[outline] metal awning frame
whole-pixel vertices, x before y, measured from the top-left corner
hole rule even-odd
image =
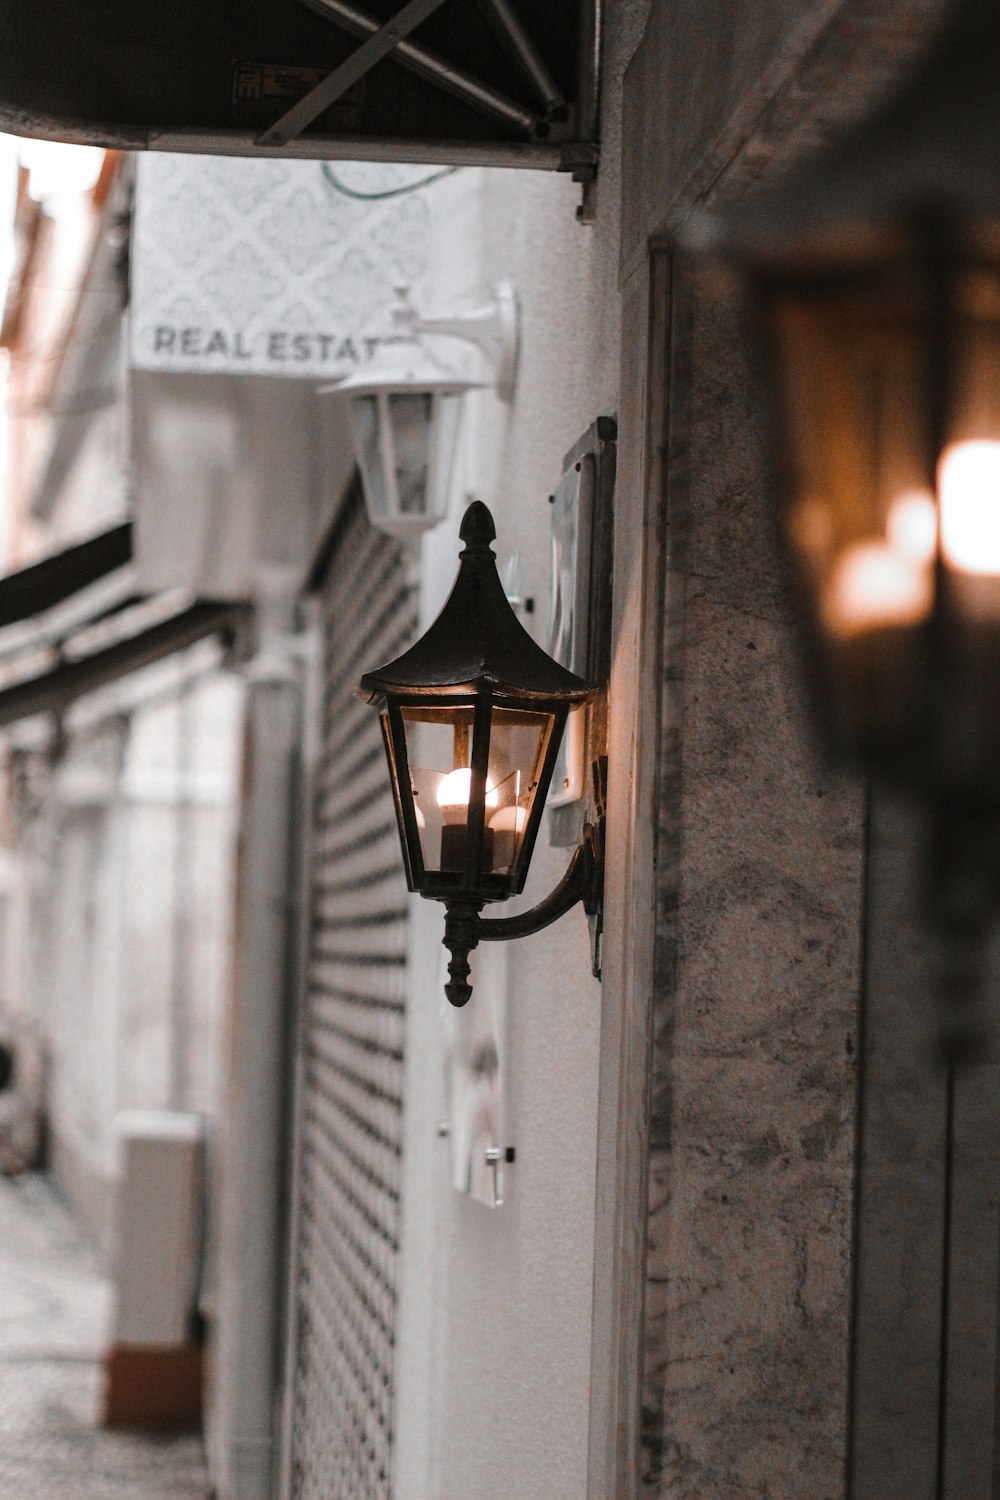
[[[226,601],[197,601],[167,618],[130,637],[78,659],[61,661],[50,669],[0,689],[0,728],[39,714],[62,714],[78,699],[197,643],[209,635],[240,636],[247,628],[252,611],[249,605]]]
[[[532,112],[426,49],[408,41],[409,34],[445,0],[410,0],[390,21],[380,26],[375,18],[348,0],[299,0],[315,12],[366,40],[349,58],[257,138],[260,144],[286,145],[358,81],[381,59],[393,53],[397,62],[458,97],[480,113],[493,116],[531,138],[549,138],[554,127],[569,122],[570,111],[542,57],[507,0],[478,0],[505,48],[540,99],[544,115]]]
[[[601,0],[579,0],[580,44],[578,68],[579,100],[575,106],[566,102],[544,59],[507,0],[477,0],[503,46],[539,100],[541,114],[532,111],[408,38],[445,0],[410,0],[384,25],[351,0],[299,0],[315,12],[364,40],[354,53],[269,128],[253,138],[257,149],[278,148],[281,153],[319,116],[380,61],[391,55],[399,64],[455,96],[480,113],[518,130],[530,145],[553,144],[558,152],[557,160],[539,159],[536,165],[571,171],[576,181],[587,182],[595,177],[597,162],[597,90],[600,55]],[[502,163],[519,165],[524,149],[521,145],[514,160]],[[451,154],[441,157],[443,164],[459,164]]]
[[[598,161],[598,89],[602,0],[579,0],[580,51],[576,102],[565,102],[540,55],[506,0],[474,0],[486,13],[503,46],[538,97],[541,112],[535,113],[409,38],[409,33],[440,6],[444,0],[411,0],[385,25],[351,0],[299,0],[335,25],[366,40],[337,69],[266,131],[116,127],[33,115],[25,110],[6,110],[4,128],[24,135],[130,151],[149,150],[244,157],[349,160],[438,165],[514,167],[569,172],[584,185],[594,180]],[[478,111],[520,132],[523,140],[466,141],[300,133],[347,89],[387,56]]]
[[[0,632],[64,606],[71,610],[74,601],[82,596],[89,598],[89,591],[110,575],[126,568],[133,560],[133,522],[123,521],[34,561],[18,571],[0,577]],[[12,637],[0,634],[0,642]]]

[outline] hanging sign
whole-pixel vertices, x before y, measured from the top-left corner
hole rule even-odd
[[[138,157],[131,273],[131,364],[140,369],[199,373],[262,374],[313,379],[348,374],[365,361],[390,329],[394,286],[410,285],[419,304],[429,270],[433,188],[427,187],[428,167],[265,160],[145,153]]]

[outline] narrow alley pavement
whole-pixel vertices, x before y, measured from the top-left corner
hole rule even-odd
[[[99,1427],[101,1363],[109,1301],[109,1284],[97,1271],[93,1255],[58,1194],[43,1175],[0,1179],[0,1500],[204,1500],[208,1493],[201,1440],[197,1437],[108,1432]]]

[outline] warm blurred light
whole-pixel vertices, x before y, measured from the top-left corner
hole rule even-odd
[[[980,440],[955,444],[944,451],[939,467],[939,484],[941,515],[941,541],[943,557],[958,571],[991,576],[1000,576],[1000,442]]]
[[[445,824],[455,824],[467,821],[471,792],[471,769],[467,767],[459,767],[444,776],[437,789],[436,799],[441,810]],[[491,781],[486,780],[485,809],[496,808],[499,800],[498,793]]]
[[[824,600],[824,612],[829,627],[839,635],[847,636],[882,628],[917,624],[929,614],[933,597],[932,563],[936,549],[937,518],[933,497],[926,491],[914,489],[902,492],[890,506],[886,524],[886,539],[861,542],[845,549],[834,566]]]
[[[901,493],[890,507],[886,525],[887,541],[892,549],[916,562],[930,563],[935,555],[937,540],[937,519],[934,498],[927,490],[912,489]]]
[[[824,611],[828,626],[838,635],[850,636],[876,629],[917,624],[929,614],[933,595],[931,570],[926,562],[917,560],[886,542],[873,541],[856,544],[845,550],[834,567],[824,602]]]
[[[62,194],[87,192],[96,184],[103,163],[104,151],[100,148],[24,138],[20,140],[18,153],[21,163],[30,170],[28,194],[34,199],[40,201]]]

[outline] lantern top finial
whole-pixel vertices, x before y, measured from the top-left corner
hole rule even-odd
[[[500,697],[521,697],[527,700],[581,703],[593,696],[593,686],[557,662],[535,642],[518,620],[497,574],[496,559],[490,545],[497,535],[491,513],[481,501],[469,505],[459,530],[466,547],[461,551],[458,578],[441,613],[425,634],[400,657],[363,677],[360,689],[370,698],[386,694],[424,695],[492,693]]]
[[[475,500],[468,507],[463,517],[459,532],[460,539],[466,544],[459,558],[485,555],[493,556],[490,545],[496,538],[496,527],[488,507],[481,501]]]

